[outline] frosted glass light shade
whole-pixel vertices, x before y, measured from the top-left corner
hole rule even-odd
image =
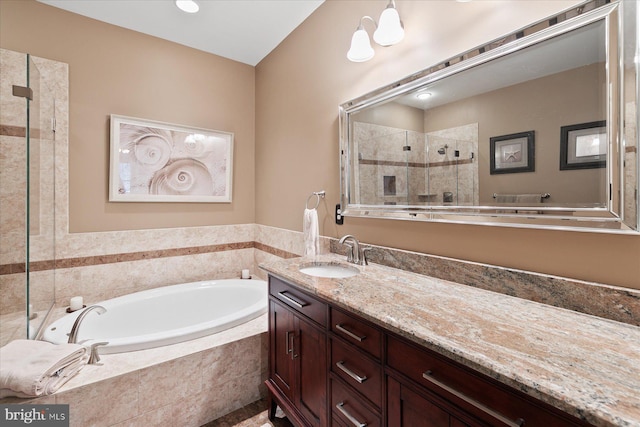
[[[404,31],[398,12],[393,6],[388,6],[382,13],[380,17],[379,24],[373,36],[375,42],[382,46],[390,46],[399,43],[404,37]]]
[[[351,46],[347,54],[348,59],[353,62],[363,62],[368,60],[372,58],[375,53],[371,45],[369,37],[366,31],[360,26],[354,33],[352,37]]]

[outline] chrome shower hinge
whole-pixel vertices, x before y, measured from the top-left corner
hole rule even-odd
[[[30,100],[33,100],[33,91],[31,88],[22,86],[13,85],[12,88],[12,92],[13,96],[26,98]]]

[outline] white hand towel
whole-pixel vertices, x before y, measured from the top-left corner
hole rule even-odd
[[[319,254],[319,241],[318,218],[316,209],[305,209],[304,213],[303,224],[304,248],[304,256],[314,256]]]
[[[65,344],[55,345],[49,342],[33,340],[13,340],[0,349],[0,398],[9,396],[26,397],[35,397],[52,394],[56,391],[73,376],[78,373],[87,362],[88,358],[86,348],[77,344]]]

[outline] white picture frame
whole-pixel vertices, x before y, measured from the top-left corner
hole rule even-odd
[[[110,151],[109,202],[175,202],[230,203],[232,199],[233,153],[234,133],[179,125],[112,114],[110,118]]]

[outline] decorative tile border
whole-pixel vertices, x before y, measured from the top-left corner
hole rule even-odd
[[[435,167],[452,166],[460,165],[465,164],[473,164],[473,159],[469,159],[451,160],[435,162],[403,162],[399,161],[379,160],[375,160],[363,159],[358,161],[360,165],[390,166],[407,167],[422,168],[427,169]]]
[[[258,242],[254,242],[254,248],[271,254],[281,258],[288,259],[292,258],[299,257],[299,255],[280,249]]]
[[[31,272],[91,266],[118,263],[170,257],[185,256],[201,254],[254,248],[282,258],[291,258],[299,256],[290,252],[283,250],[261,243],[253,241],[240,242],[212,245],[177,248],[161,250],[143,251],[128,253],[121,253],[106,255],[81,257],[31,262],[29,268]],[[0,276],[25,272],[25,263],[8,264],[0,265]]]
[[[6,125],[0,124],[0,136],[22,137],[26,137],[26,129],[25,127],[17,126]]]

